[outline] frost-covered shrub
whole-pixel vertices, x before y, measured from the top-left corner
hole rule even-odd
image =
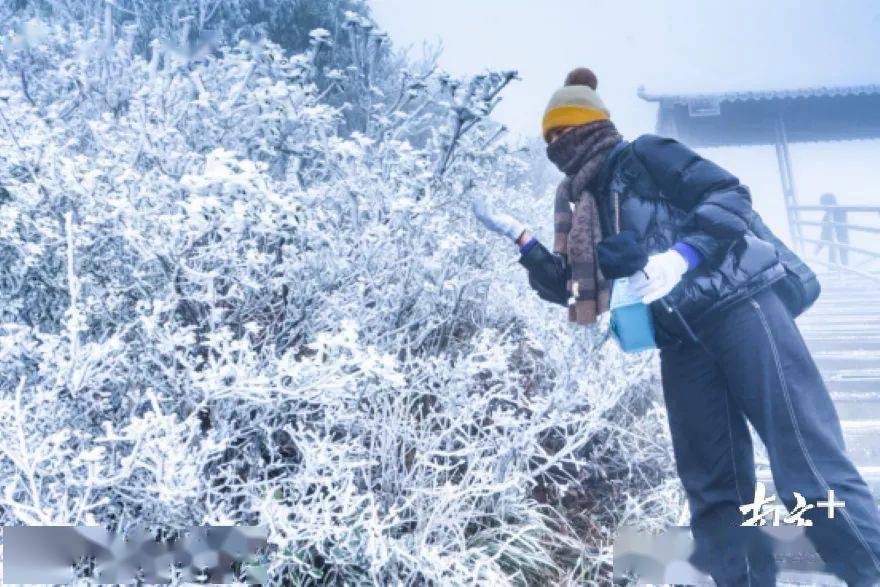
[[[524,218],[549,218],[549,198],[532,200],[532,188],[512,180],[528,174],[529,161],[498,139],[501,131],[488,117],[513,72],[491,72],[461,81],[414,63],[385,84],[397,92],[388,96],[370,82],[370,64],[360,59],[338,84],[367,84],[371,98],[357,105],[365,121],[359,131],[316,83],[320,31],[305,53],[289,55],[270,42],[243,42],[191,59],[160,49],[143,58],[130,41],[55,19],[22,44],[6,37],[0,91],[0,181],[9,196],[0,199],[0,519],[3,524],[99,524],[122,530],[137,523],[160,529],[199,524],[265,524],[274,547],[269,576],[288,583],[524,584],[607,579],[614,526],[620,522],[655,525],[670,521],[679,500],[669,476],[670,457],[650,395],[657,382],[653,357],[624,358],[599,330],[572,327],[529,292],[511,250],[473,223],[467,203],[472,190],[487,190]],[[371,32],[361,22],[351,32],[354,45]]]

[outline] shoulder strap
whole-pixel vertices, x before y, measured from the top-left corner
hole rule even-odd
[[[631,145],[630,141],[622,140],[613,147],[606,158],[594,184],[601,191],[608,183],[611,180],[620,158],[621,153]]]
[[[635,151],[634,142],[630,142],[617,154],[608,181],[612,184],[608,187],[621,191],[631,189],[645,197],[655,197],[659,196],[659,190],[641,159]]]

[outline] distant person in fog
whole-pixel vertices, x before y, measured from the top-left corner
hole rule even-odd
[[[834,264],[839,263],[844,266],[848,266],[848,246],[849,242],[846,210],[826,210],[822,220],[822,227],[820,239],[822,243],[818,243],[813,254],[817,254],[827,246],[829,250],[829,263]],[[834,194],[825,192],[820,198],[820,205],[825,206],[837,206],[838,202]]]

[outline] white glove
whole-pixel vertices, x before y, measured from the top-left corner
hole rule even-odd
[[[641,298],[644,304],[648,304],[665,296],[677,285],[688,268],[688,263],[682,255],[672,249],[665,252],[649,256],[646,266],[640,271],[635,273],[629,280],[630,291]]]
[[[515,242],[528,227],[510,215],[495,211],[490,203],[482,196],[478,196],[473,197],[472,206],[472,210],[477,219],[490,230],[499,234],[506,236]]]

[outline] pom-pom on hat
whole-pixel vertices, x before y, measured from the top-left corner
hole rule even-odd
[[[609,119],[610,113],[596,92],[598,81],[596,75],[588,68],[581,67],[573,70],[567,75],[563,87],[556,91],[551,98],[545,111],[542,122],[542,132],[545,140],[549,142],[549,136],[551,131],[558,128],[583,125],[596,121]]]

